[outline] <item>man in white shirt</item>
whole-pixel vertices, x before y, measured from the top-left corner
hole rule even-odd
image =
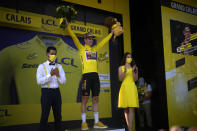
[[[48,60],[42,64],[39,65],[37,71],[37,83],[39,86],[40,84],[42,88],[41,99],[41,105],[42,111],[40,123],[40,131],[47,131],[47,126],[48,118],[50,111],[50,110],[52,106],[54,116],[56,129],[57,131],[61,131],[61,122],[62,118],[61,113],[61,105],[62,103],[61,96],[59,88],[59,84],[64,84],[66,80],[65,73],[61,65],[57,63],[55,63],[57,50],[56,49],[55,47],[48,47],[47,50],[47,56]]]
[[[152,89],[151,85],[146,83],[143,77],[140,77],[137,84],[139,100],[139,104],[140,104],[138,109],[137,110],[137,114],[139,122],[139,126],[143,128],[145,124],[145,120],[144,116],[146,116],[147,124],[148,127],[151,128],[152,128],[152,124],[151,109],[151,103]]]

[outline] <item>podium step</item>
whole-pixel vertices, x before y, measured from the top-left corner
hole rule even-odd
[[[85,131],[125,131],[125,128],[113,128],[99,129],[90,128],[87,130]],[[67,131],[82,131],[81,128],[76,128],[78,129],[64,130]]]

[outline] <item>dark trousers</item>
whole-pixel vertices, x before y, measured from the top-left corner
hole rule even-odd
[[[48,117],[50,112],[51,106],[52,108],[55,121],[55,123],[56,131],[60,131],[62,130],[61,127],[61,122],[62,118],[61,113],[61,105],[62,103],[61,96],[59,88],[55,89],[46,88],[42,88],[41,101],[41,105],[42,111],[40,123],[40,131],[47,131],[47,127]]]

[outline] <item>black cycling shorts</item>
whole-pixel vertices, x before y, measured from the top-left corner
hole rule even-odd
[[[82,96],[90,96],[90,89],[92,93],[92,96],[99,96],[100,90],[100,82],[99,78],[98,73],[94,72],[90,73],[87,73],[82,75]]]

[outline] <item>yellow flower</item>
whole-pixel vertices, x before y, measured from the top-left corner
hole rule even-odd
[[[67,6],[67,8],[70,8],[70,6]]]
[[[62,18],[60,18],[59,24],[61,25],[61,23],[65,20]]]
[[[56,10],[57,11],[61,8],[59,7],[57,7]]]
[[[70,9],[74,12],[76,10],[73,8]]]
[[[60,9],[66,7],[64,5],[62,6],[60,6],[56,8],[56,12],[57,11]]]
[[[77,12],[77,11],[75,11],[74,13],[76,16]]]

